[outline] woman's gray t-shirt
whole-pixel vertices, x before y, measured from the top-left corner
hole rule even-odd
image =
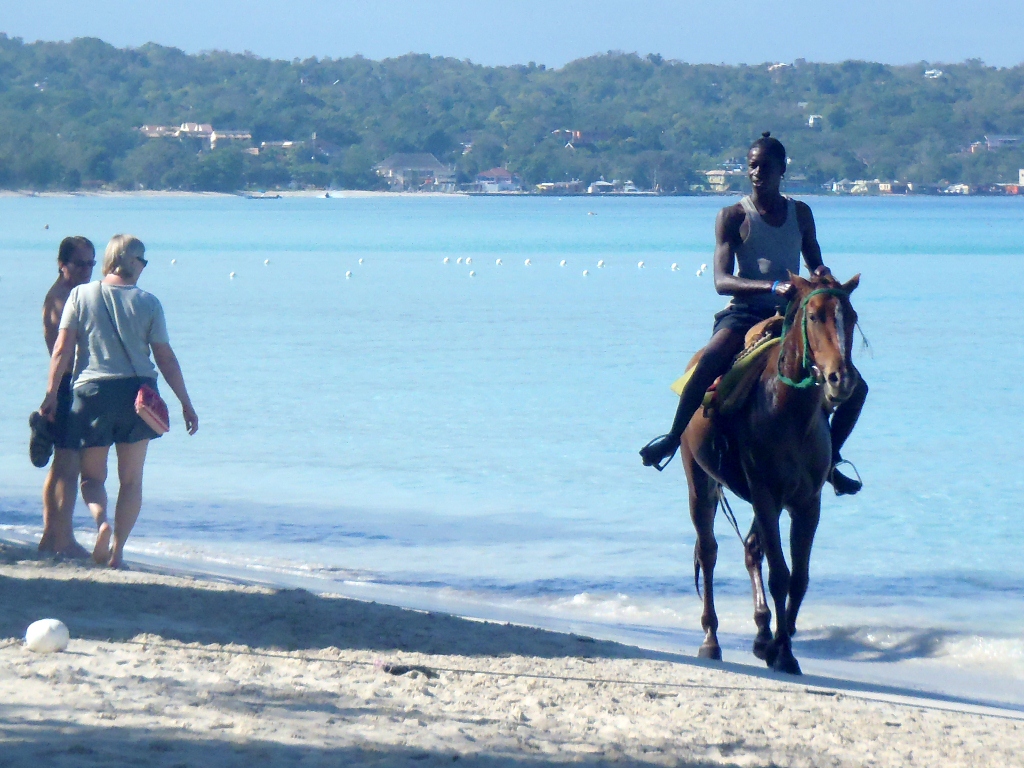
[[[98,281],[75,287],[71,292],[63,310],[59,328],[73,330],[78,334],[74,375],[74,387],[93,380],[136,376],[155,378],[158,372],[150,358],[150,345],[154,343],[169,343],[164,313],[159,299],[135,286],[108,285]]]

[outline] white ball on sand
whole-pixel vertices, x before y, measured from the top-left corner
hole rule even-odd
[[[444,257],[443,259],[443,263],[446,264],[447,264],[450,262],[450,258],[448,257]]]
[[[235,279],[236,275],[236,272],[232,272],[229,274],[229,278],[231,279]]]
[[[585,277],[589,276],[589,270],[584,270],[582,274]]]
[[[501,258],[497,258],[495,262],[496,266],[501,266],[502,264],[502,260]]]
[[[526,267],[527,266],[531,266],[532,262],[531,259],[527,258],[524,263]]]
[[[350,279],[352,275],[352,272],[350,271],[346,271],[345,275],[346,279]]]
[[[637,265],[637,266],[639,269],[643,269],[645,266],[645,262],[643,261],[639,261]]]
[[[39,653],[49,653],[66,650],[70,637],[69,631],[64,623],[56,619],[42,619],[30,624],[26,631],[25,644],[29,650]]]
[[[561,267],[565,267],[567,264],[566,260],[562,259],[564,260],[561,260],[559,266]]]
[[[469,273],[470,278],[471,277],[475,277],[476,273],[472,269]]]
[[[605,264],[604,260],[599,260],[597,264],[597,267],[600,268],[604,268]]]

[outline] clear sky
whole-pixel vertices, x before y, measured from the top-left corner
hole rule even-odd
[[[741,0],[428,0],[89,0],[0,0],[0,31],[29,41],[94,36],[119,46],[135,46],[151,41],[193,52],[211,49],[246,51],[273,58],[344,57],[359,53],[374,60],[413,52],[456,57],[487,65],[535,62],[557,67],[574,59],[611,50],[648,53],[695,63],[756,63],[802,59],[831,62],[854,58],[888,63],[955,62],[977,57],[992,65],[1011,66],[1024,62],[1024,0],[776,0],[769,2]]]

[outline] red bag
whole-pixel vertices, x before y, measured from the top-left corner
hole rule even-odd
[[[135,411],[145,423],[159,435],[167,433],[170,427],[168,407],[157,391],[147,384],[142,384],[139,389],[135,402]]]

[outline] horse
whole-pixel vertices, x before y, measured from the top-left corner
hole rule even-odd
[[[852,364],[853,331],[858,318],[848,298],[859,284],[860,274],[841,285],[832,275],[813,276],[810,280],[790,275],[795,292],[788,306],[780,343],[764,353],[763,369],[745,402],[734,412],[725,414],[699,408],[681,437],[681,455],[688,483],[690,512],[697,536],[694,553],[695,579],[700,572],[704,581],[702,625],[705,635],[698,656],[721,661],[721,650],[717,636],[718,622],[713,599],[713,576],[718,550],[713,525],[723,486],[752,505],[755,518],[743,545],[754,598],[754,618],[757,629],[753,652],[775,671],[802,674],[791,647],[798,613],[808,587],[810,554],[820,515],[821,492],[832,463],[829,415],[833,408],[850,396],[860,376]],[[787,566],[778,522],[783,508],[791,515],[790,551],[792,572]],[[761,568],[764,557],[769,565],[768,583],[776,614],[775,634],[771,634],[771,613],[765,596]]]

